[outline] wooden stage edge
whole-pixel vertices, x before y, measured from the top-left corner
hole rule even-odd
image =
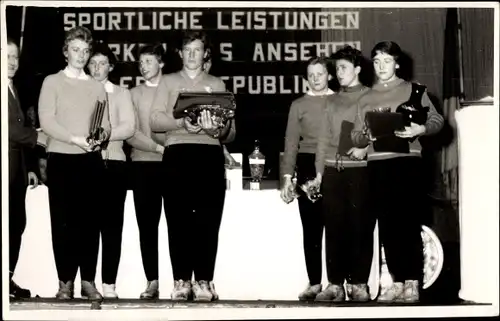
[[[127,299],[117,299],[113,300],[104,300],[100,305],[100,309],[105,310],[128,309],[152,309],[215,308],[310,308],[319,307],[317,308],[333,307],[390,307],[419,306],[423,307],[454,306],[488,306],[492,304],[481,304],[465,301],[458,301],[451,303],[423,303],[423,302],[411,304],[401,303],[387,303],[371,302],[363,303],[345,302],[339,303],[319,302],[282,301],[260,300],[254,301],[232,300],[221,300],[213,302],[175,301],[165,299],[153,300]],[[66,302],[62,302],[55,299],[47,298],[34,298],[25,300],[11,300],[10,309],[12,311],[49,310],[87,310],[91,308],[91,302],[83,299],[76,299]]]

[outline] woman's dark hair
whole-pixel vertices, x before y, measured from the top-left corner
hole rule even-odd
[[[363,69],[363,60],[365,60],[364,55],[363,57],[362,52],[348,45],[347,45],[331,55],[331,59],[333,63],[338,60],[345,60],[351,62],[355,67],[359,66]]]
[[[89,45],[89,48],[92,52],[92,46],[93,40],[91,31],[87,28],[82,26],[77,26],[66,32],[63,48],[63,53],[67,51],[69,42],[73,41],[73,40],[77,39],[81,40],[85,42]]]
[[[181,40],[180,44],[178,49],[181,51],[184,46],[196,40],[198,40],[202,42],[204,46],[204,50],[206,51],[210,51],[211,47],[211,45],[207,36],[205,32],[201,31],[199,31],[187,30],[182,33]]]
[[[372,59],[376,56],[378,52],[387,54],[392,56],[396,62],[397,63],[399,64],[399,60],[403,54],[402,50],[398,44],[392,41],[384,41],[376,44],[373,48],[371,52],[371,59]]]
[[[153,55],[157,58],[159,62],[163,62],[164,60],[165,50],[162,45],[163,44],[157,43],[153,43],[155,44],[148,44],[140,48],[139,52],[139,56],[143,55],[144,54]]]
[[[330,58],[332,66],[331,65],[332,70],[336,70],[336,61],[341,60],[345,60],[350,62],[356,67],[360,66],[361,70],[358,76],[360,82],[364,85],[368,87],[372,86],[374,77],[373,68],[370,61],[363,55],[361,51],[348,45],[340,49],[331,55]],[[335,90],[340,88],[337,77],[333,77],[332,86]],[[336,72],[332,72],[332,74],[336,75]]]
[[[93,51],[91,57],[98,55],[102,55],[108,58],[108,61],[110,65],[115,66],[117,62],[117,59],[115,55],[107,43],[105,43],[102,41],[96,41],[94,45],[93,46]]]
[[[303,75],[304,79],[308,80],[308,74],[307,70],[309,66],[319,64],[323,65],[329,74],[331,74],[329,64],[329,59],[323,56],[315,56],[313,57],[312,57],[308,60],[307,61],[305,67],[306,65]]]
[[[392,41],[384,41],[376,44],[373,48],[371,52],[371,56],[372,60],[379,52],[387,54],[393,57],[395,61],[400,67],[396,70],[396,75],[400,78],[408,81],[413,78],[413,62],[409,54],[403,51],[400,46],[396,43]]]

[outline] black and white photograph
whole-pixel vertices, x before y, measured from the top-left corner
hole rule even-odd
[[[3,318],[7,320],[132,320],[441,317],[499,316],[499,3],[382,2],[78,1],[1,1],[2,272]]]

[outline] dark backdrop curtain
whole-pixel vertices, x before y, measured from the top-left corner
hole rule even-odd
[[[462,34],[464,90],[465,100],[470,101],[477,100],[487,96],[493,96],[493,85],[494,77],[493,73],[494,57],[494,9],[459,8],[461,22]]]
[[[449,141],[445,145],[441,153],[441,170],[443,187],[441,197],[454,203],[458,202],[458,153],[457,128],[455,118],[455,113],[460,107],[461,90],[460,85],[460,67],[459,42],[459,29],[458,10],[455,8],[449,8],[447,14],[447,20],[446,24],[445,37],[443,78],[443,89],[444,93],[443,112],[446,122],[452,134]]]

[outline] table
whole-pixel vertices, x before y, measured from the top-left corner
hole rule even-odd
[[[287,205],[280,199],[278,189],[256,191],[242,190],[228,191],[219,237],[219,248],[214,279],[217,291],[222,299],[247,300],[296,300],[299,293],[308,284],[302,244],[302,231],[297,201]],[[31,290],[33,294],[43,297],[53,297],[58,290],[58,281],[52,249],[48,192],[44,185],[33,189],[28,189],[27,198],[27,226],[24,237],[15,279],[18,284]],[[145,288],[146,282],[141,259],[138,230],[135,214],[132,194],[129,190],[126,200],[121,260],[117,278],[117,292],[120,298],[137,298]],[[169,255],[166,217],[162,215],[159,227],[159,263],[160,297],[168,299],[173,286],[172,273]],[[99,258],[95,285],[101,290],[101,260]],[[80,297],[79,273],[75,285],[75,296]],[[323,271],[323,284],[327,284],[326,271]],[[373,272],[370,282],[374,282]]]

